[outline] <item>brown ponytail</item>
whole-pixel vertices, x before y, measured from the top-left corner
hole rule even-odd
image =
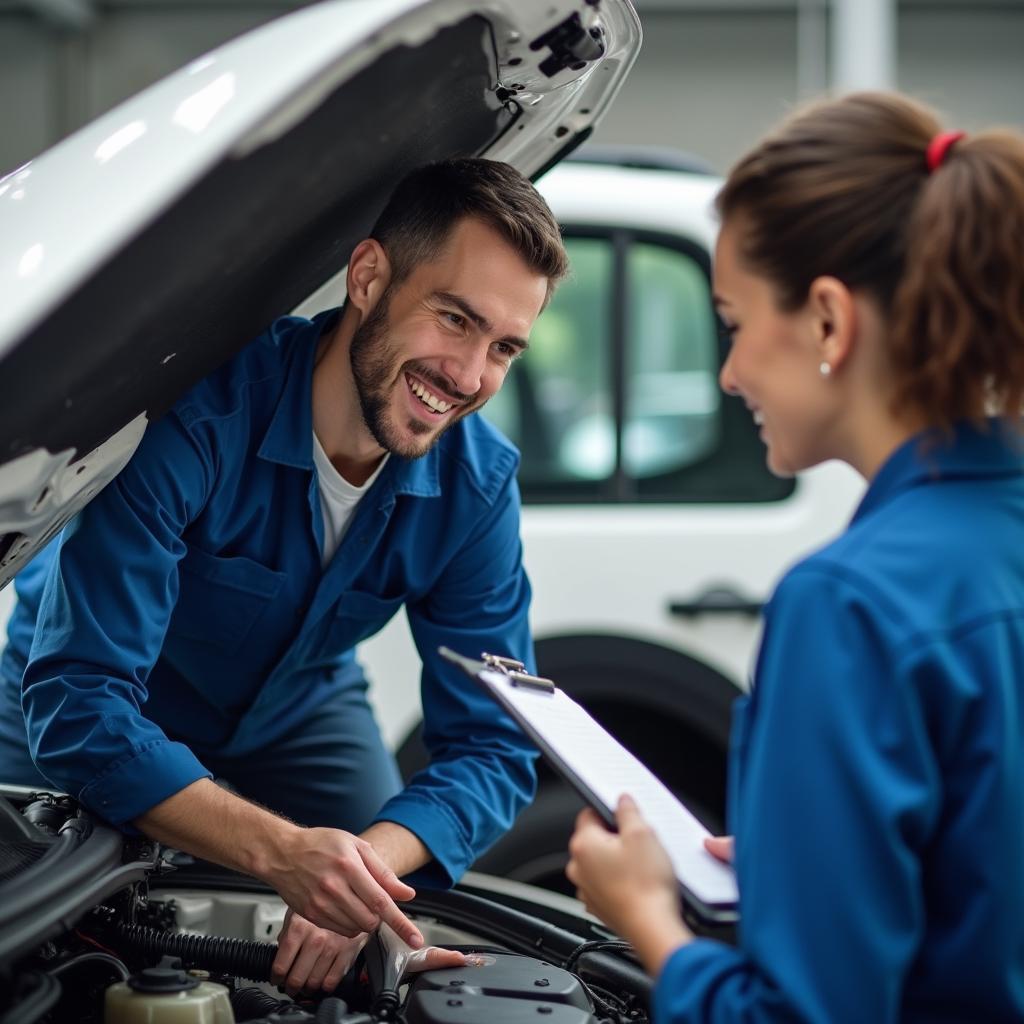
[[[913,409],[934,426],[990,412],[1018,416],[1024,400],[1024,138],[1007,131],[971,135],[956,142],[934,172],[929,172],[925,152],[941,126],[927,107],[895,94],[861,93],[814,105],[796,113],[736,165],[716,199],[723,222],[736,216],[741,224],[741,251],[746,264],[775,283],[781,309],[800,308],[815,277],[829,274],[873,297],[890,321],[888,344],[896,407]]]

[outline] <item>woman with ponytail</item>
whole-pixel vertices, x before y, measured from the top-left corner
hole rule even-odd
[[[666,857],[628,798],[620,805],[617,835],[584,811],[572,841],[569,876],[588,905],[631,942],[656,980],[654,1017],[658,1022],[803,1022],[817,1024],[957,1021],[974,1024],[1024,1020],[1024,145],[1012,132],[949,133],[922,106],[895,94],[857,94],[801,110],[735,165],[717,200],[722,223],[715,264],[716,302],[733,347],[720,375],[723,389],[743,398],[760,424],[772,470],[787,475],[832,458],[846,461],[867,479],[868,490],[845,534],[786,573],[769,602],[751,696],[738,702],[733,729],[729,811],[743,916],[736,948],[692,936],[678,913],[676,887]]]

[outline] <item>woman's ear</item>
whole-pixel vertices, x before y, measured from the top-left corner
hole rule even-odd
[[[391,268],[386,252],[377,240],[371,238],[362,240],[355,248],[350,258],[346,275],[347,293],[349,302],[358,309],[363,319],[369,314],[386,290],[391,278]]]
[[[810,316],[816,353],[821,365],[830,367],[823,375],[840,370],[853,351],[857,338],[857,309],[853,294],[843,282],[833,276],[822,276],[815,279],[809,287],[807,309]]]

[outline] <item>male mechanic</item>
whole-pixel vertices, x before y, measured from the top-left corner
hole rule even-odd
[[[474,413],[497,391],[567,264],[556,221],[532,185],[508,165],[468,158],[422,168],[401,182],[371,232],[350,254],[345,306],[312,319],[284,318],[182,398],[168,415],[150,426],[130,464],[21,575],[2,668],[5,711],[0,716],[0,779],[31,785],[54,784],[114,824],[262,879],[290,905],[274,975],[292,988],[334,988],[368,930],[385,920],[414,946],[423,939],[393,901],[415,895],[399,878],[449,885],[506,828],[533,793],[533,754],[514,726],[435,652],[440,643],[474,655],[485,649],[529,660],[528,585],[521,563],[516,450]],[[432,763],[403,789],[373,719],[353,647],[385,624],[404,602],[423,664],[424,735]]]

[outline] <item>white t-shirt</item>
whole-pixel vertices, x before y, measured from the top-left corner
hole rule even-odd
[[[354,486],[341,475],[330,461],[314,432],[313,439],[313,457],[319,480],[320,505],[323,518],[324,541],[322,551],[322,568],[327,566],[343,538],[358,502],[367,492],[379,475],[389,456],[385,455],[371,477],[361,486]]]

